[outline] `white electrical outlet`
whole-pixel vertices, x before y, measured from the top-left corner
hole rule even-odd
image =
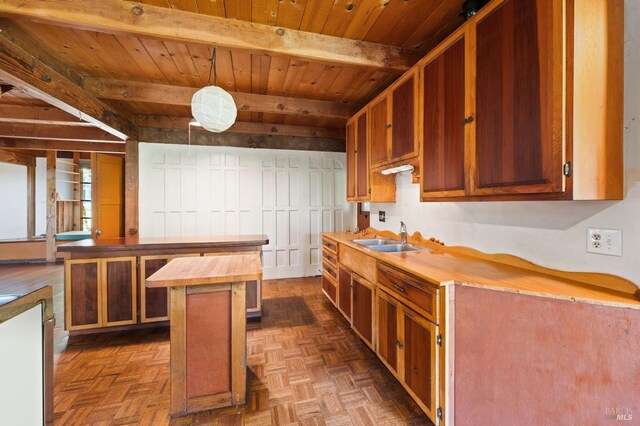
[[[587,228],[587,252],[615,256],[622,256],[622,234],[621,230],[614,230]]]

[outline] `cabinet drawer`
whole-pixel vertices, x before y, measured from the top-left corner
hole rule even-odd
[[[337,259],[335,254],[330,252],[327,250],[323,250],[322,253],[323,261],[324,261],[332,265],[337,267]]]
[[[330,280],[326,274],[323,274],[322,281],[322,288],[324,292],[326,295],[335,306],[336,303],[336,285]]]
[[[337,271],[335,267],[327,262],[323,262],[323,267],[324,273],[328,274],[328,275],[336,281],[337,281],[338,277]]]
[[[438,323],[437,312],[437,291],[428,287],[428,285],[421,282],[417,279],[394,269],[383,264],[378,264],[378,284],[391,291],[391,293],[398,296],[416,310],[434,323]]]
[[[337,243],[332,240],[325,238],[324,237],[322,241],[323,247],[323,251],[326,250],[335,255],[337,254]]]

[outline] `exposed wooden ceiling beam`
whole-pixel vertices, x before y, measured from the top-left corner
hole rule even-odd
[[[191,98],[198,88],[119,80],[115,80],[87,77],[84,86],[88,92],[100,98],[118,100],[187,106],[191,106]],[[362,107],[357,104],[324,101],[236,92],[230,92],[239,110],[255,112],[316,116],[336,118],[349,118]]]
[[[242,122],[238,121],[225,133],[262,134],[292,136],[312,137],[341,139],[345,138],[345,128],[326,128],[305,126],[266,123],[246,122]],[[187,129],[192,117],[161,116],[155,115],[138,115],[136,118],[137,125],[141,127],[163,128],[174,129]]]
[[[32,156],[5,150],[0,150],[0,162],[26,166],[30,166],[35,165],[35,157]]]
[[[295,150],[345,152],[345,140],[322,138],[314,138],[304,137],[242,134],[222,133],[215,133],[199,130],[194,130],[191,135],[191,145],[224,146],[251,148],[282,149]],[[188,139],[187,130],[169,129],[157,129],[140,127],[140,141],[156,143],[181,144],[187,144]]]
[[[23,45],[33,45],[34,43],[28,36],[15,28],[0,31],[0,79],[17,87],[23,91],[77,117],[94,124],[98,127],[123,140],[135,135],[135,126],[121,113],[85,91],[82,87],[66,76],[69,72],[64,71],[60,72],[25,49]]]
[[[31,139],[23,139],[0,137],[0,148],[26,149],[29,150],[54,150],[61,151],[84,152],[115,153],[125,153],[125,143],[91,142],[66,141],[62,140],[58,141],[39,140]]]
[[[75,126],[94,126],[93,124],[82,120],[55,107],[46,107],[8,104],[0,104],[0,121],[7,122],[42,124],[51,124]]]
[[[75,127],[51,125],[47,125],[35,126],[30,124],[16,123],[6,123],[0,122],[0,137],[36,139],[53,140],[63,140],[93,142],[122,142],[109,133],[101,129],[93,127]]]
[[[306,60],[357,66],[400,72],[407,71],[418,59],[415,52],[396,47],[289,29],[161,7],[119,0],[11,0],[3,0],[0,4],[0,12],[12,16],[27,18],[51,24],[101,32],[130,35],[189,43],[203,44],[270,54],[290,56]]]

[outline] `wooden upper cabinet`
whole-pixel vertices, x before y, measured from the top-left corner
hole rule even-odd
[[[392,104],[391,116],[392,116],[390,160],[391,163],[397,163],[415,158],[418,154],[418,94],[418,86],[419,78],[416,68],[403,76],[395,84],[391,90]]]
[[[369,160],[370,143],[369,130],[369,108],[364,108],[347,122],[347,138],[346,142],[347,158],[347,200],[361,202],[395,202],[395,176],[391,175],[387,176],[382,175],[378,172],[374,173],[370,171]]]
[[[355,200],[356,196],[356,126],[354,121],[348,121],[346,128],[346,163],[347,200]]]
[[[459,197],[465,195],[465,72],[465,40],[464,33],[427,57],[425,63],[420,67],[421,77],[420,105],[422,125],[421,130],[422,149],[420,165],[421,169],[421,197]]]
[[[370,165],[371,169],[377,168],[388,164],[390,157],[389,142],[391,138],[391,119],[388,106],[389,96],[384,95],[370,103],[369,112],[370,125],[369,129],[370,135]]]
[[[367,115],[366,111],[357,116],[356,121],[356,126],[357,130],[356,135],[356,182],[356,195],[358,200],[367,200],[369,193],[369,170],[367,162]]]
[[[472,171],[474,178],[470,194],[477,195],[559,192],[563,190],[563,163],[564,149],[563,124],[563,45],[562,41],[563,25],[560,2],[553,0],[507,0],[491,3],[493,9],[485,11],[476,21],[475,30],[476,43],[475,62],[476,101],[474,122],[475,128],[475,160]]]

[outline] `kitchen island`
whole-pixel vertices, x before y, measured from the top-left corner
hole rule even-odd
[[[639,409],[637,397],[640,393],[640,346],[637,331],[640,327],[640,292],[637,285],[626,279],[607,274],[559,271],[539,266],[511,255],[483,253],[466,247],[447,247],[435,241],[425,240],[417,233],[407,239],[413,246],[395,253],[357,243],[390,244],[401,237],[390,232],[368,229],[366,234],[323,233],[323,292],[350,324],[353,330],[375,353],[435,424],[475,424],[479,418],[486,424],[537,424],[542,418],[553,423],[582,424],[607,420],[615,410],[629,412]],[[562,407],[561,414],[553,407]]]
[[[166,288],[145,288],[144,281],[171,260],[178,257],[213,256],[228,254],[257,253],[262,255],[262,246],[269,243],[267,235],[227,235],[200,237],[155,237],[143,238],[137,237],[82,240],[58,246],[58,253],[64,257],[65,279],[65,329],[73,333],[81,333],[169,324],[169,296]],[[246,301],[248,318],[259,318],[261,314],[262,297],[261,280],[247,281]]]

